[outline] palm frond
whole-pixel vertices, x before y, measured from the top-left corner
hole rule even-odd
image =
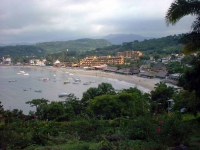
[[[192,32],[185,34],[181,37],[180,42],[184,44],[187,44],[195,42],[199,42],[200,40],[200,33],[195,31],[192,31]]]
[[[193,23],[191,27],[193,31],[199,33],[200,31],[200,15],[198,15],[196,19]]]
[[[167,12],[165,18],[167,27],[170,24],[174,25],[183,17],[190,14],[191,15],[199,15],[200,11],[200,1],[198,0],[175,0],[174,3],[173,2]]]
[[[195,52],[199,52],[200,50],[200,42],[193,42],[195,43],[190,43],[185,45],[182,51],[184,55],[185,54],[190,54]]]

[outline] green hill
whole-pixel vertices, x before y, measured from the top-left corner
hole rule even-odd
[[[0,47],[0,58],[7,56],[14,58],[15,57],[24,57],[28,56],[31,57],[29,56],[41,57],[45,55],[45,50],[39,47],[37,47],[33,45],[18,45],[16,46],[6,46]]]
[[[56,53],[69,50],[70,51],[86,51],[95,50],[97,48],[101,48],[106,47],[112,45],[111,43],[103,39],[79,39],[77,40],[63,41],[51,42],[37,43],[36,46],[45,50],[48,54],[52,53]]]
[[[119,51],[126,51],[131,50],[147,52],[148,50],[148,52],[165,53],[177,53],[181,51],[183,47],[183,46],[179,41],[182,36],[183,35],[176,35],[172,36],[169,36],[155,39],[145,40],[140,42],[136,40],[132,42],[126,42],[122,43],[122,45],[109,46],[104,48],[98,48],[95,50],[102,54],[103,53],[111,54],[116,52]]]

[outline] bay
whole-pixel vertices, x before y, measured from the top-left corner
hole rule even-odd
[[[65,71],[67,72],[56,70],[48,70],[47,67],[29,67],[31,68],[25,67],[12,67],[0,66],[0,100],[2,103],[5,110],[10,109],[8,110],[18,109],[23,110],[23,114],[28,114],[30,110],[34,111],[36,109],[25,103],[34,99],[38,99],[42,98],[47,99],[50,101],[63,101],[66,99],[57,97],[61,93],[72,93],[81,100],[83,92],[87,91],[88,88],[92,87],[96,87],[100,84],[104,82],[111,83],[113,87],[117,90],[126,89],[130,87],[135,87],[135,85],[114,79],[105,78],[103,77],[83,75],[77,73],[72,75],[72,73]],[[77,78],[81,80],[81,84],[72,84],[73,80],[72,78],[76,79]],[[93,81],[95,82],[88,85],[83,85],[84,82],[88,82]],[[19,74],[20,71],[24,71],[30,75]],[[47,81],[39,80],[39,78],[50,78]],[[68,84],[62,83],[66,80],[72,81]],[[42,90],[42,92],[35,92],[35,90]],[[16,81],[17,82],[8,82],[11,81]]]

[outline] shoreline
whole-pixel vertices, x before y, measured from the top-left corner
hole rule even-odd
[[[143,88],[141,89],[146,89],[150,91],[154,90],[155,86],[155,84],[160,82],[161,80],[157,78],[150,79],[148,78],[139,77],[136,75],[124,75],[113,73],[109,73],[97,70],[88,70],[73,68],[65,68],[49,67],[31,66],[12,66],[11,67],[28,68],[33,68],[47,70],[51,70],[63,72],[68,72],[73,74],[82,75],[94,76],[106,78],[115,79],[119,81],[122,81],[133,84],[140,89],[139,87]],[[10,67],[10,66],[3,66],[6,67]]]

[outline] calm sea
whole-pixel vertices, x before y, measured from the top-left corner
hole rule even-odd
[[[82,95],[88,88],[92,87],[96,87],[103,82],[111,83],[113,87],[117,90],[125,89],[131,87],[135,87],[135,85],[114,79],[111,79],[100,77],[83,75],[79,74],[73,74],[73,75],[69,72],[50,70],[46,70],[46,67],[30,68],[20,67],[0,66],[0,100],[6,110],[18,109],[23,110],[23,113],[27,115],[30,110],[34,110],[36,109],[25,103],[34,99],[42,98],[47,99],[51,101],[62,101],[66,99],[62,98],[58,98],[58,94],[63,93],[72,93],[81,100]],[[69,79],[72,82],[68,84],[62,84],[66,80],[73,77],[74,78],[79,78],[82,82],[79,84],[72,84],[73,79]],[[89,81],[94,81],[96,82],[89,85],[83,85],[83,83]],[[49,80],[45,82],[37,79],[42,77],[43,78],[49,78]],[[23,70],[24,72],[30,75],[16,74]],[[42,93],[35,92],[35,90],[42,90]],[[12,80],[12,81],[16,80],[16,82],[8,82]]]

